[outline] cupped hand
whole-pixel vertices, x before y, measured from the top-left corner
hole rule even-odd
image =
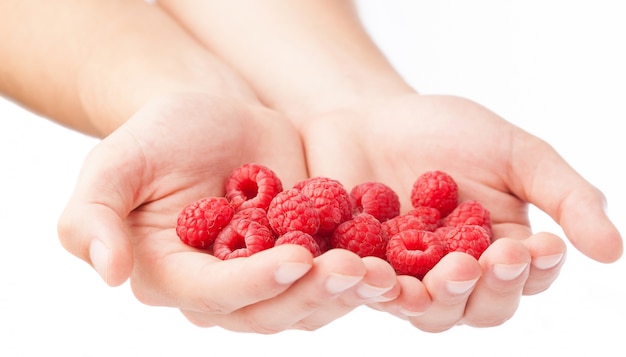
[[[236,167],[250,161],[272,167],[286,187],[308,176],[299,134],[288,120],[265,108],[198,94],[178,94],[154,98],[118,129],[101,141],[86,157],[74,192],[58,223],[60,241],[68,251],[90,263],[110,286],[120,285],[130,278],[132,291],[145,304],[178,307],[190,321],[201,326],[218,326],[237,331],[270,333],[292,328],[314,329],[324,325],[349,311],[365,299],[353,296],[356,291],[370,294],[373,286],[375,295],[399,293],[394,272],[379,261],[365,261],[348,252],[338,251],[314,259],[306,249],[292,245],[276,247],[256,254],[251,257],[221,261],[206,252],[182,244],[175,232],[176,217],[185,205],[202,197],[224,195],[224,179]]]
[[[527,208],[532,204],[549,214],[562,228],[573,246],[592,259],[603,262],[613,262],[621,256],[623,248],[620,234],[604,212],[605,198],[602,193],[583,178],[546,142],[513,125],[487,109],[469,100],[451,96],[409,94],[405,96],[346,108],[304,120],[299,127],[305,146],[310,176],[328,176],[339,180],[349,187],[364,181],[381,181],[393,188],[400,196],[404,212],[410,208],[410,190],[415,179],[423,172],[436,169],[449,173],[458,183],[460,200],[476,199],[490,209],[495,240],[478,261],[463,253],[449,254],[426,275],[422,281],[407,276],[399,277],[402,292],[394,301],[370,305],[408,319],[418,328],[428,331],[443,331],[459,323],[477,326],[492,326],[500,324],[513,315],[523,294],[533,294],[546,290],[557,277],[566,254],[566,244],[559,236],[545,232],[532,232]],[[425,287],[433,301],[426,310],[416,304]]]

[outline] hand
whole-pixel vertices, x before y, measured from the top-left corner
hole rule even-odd
[[[301,141],[297,133],[288,121],[270,110],[217,98],[188,94],[156,98],[93,149],[85,160],[75,191],[59,221],[59,236],[66,249],[93,265],[109,285],[120,285],[129,278],[135,296],[145,304],[178,307],[191,322],[203,326],[218,325],[231,330],[268,333],[290,328],[317,328],[346,313],[365,299],[353,297],[360,287],[376,286],[394,297],[399,293],[394,272],[387,266],[377,261],[369,262],[340,250],[314,259],[306,249],[296,246],[282,246],[258,253],[249,258],[221,261],[211,255],[184,245],[175,234],[176,217],[185,205],[204,196],[224,195],[224,180],[231,170],[246,162],[262,163],[276,171],[286,187],[307,176]],[[351,306],[344,305],[345,301],[353,301]]]
[[[421,281],[408,277],[398,277],[403,290],[396,300],[371,306],[406,318],[418,328],[428,331],[442,331],[460,323],[476,326],[491,326],[500,324],[512,316],[522,294],[533,294],[546,290],[556,278],[565,258],[566,244],[553,233],[532,233],[528,215],[528,205],[533,204],[546,212],[562,226],[566,235],[576,248],[593,259],[604,262],[616,261],[622,253],[622,241],[619,233],[604,213],[605,200],[602,194],[579,175],[545,142],[514,126],[476,103],[457,97],[412,94],[374,104],[367,103],[361,107],[352,106],[304,121],[301,127],[310,175],[335,177],[349,187],[366,180],[376,180],[388,184],[400,195],[405,212],[410,206],[409,196],[413,181],[425,170],[440,169],[452,175],[460,186],[460,200],[477,199],[491,211],[495,240],[478,261],[463,253],[450,253]],[[424,287],[430,294],[433,304],[426,310],[420,309],[413,303]]]

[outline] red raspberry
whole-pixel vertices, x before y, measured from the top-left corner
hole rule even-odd
[[[400,214],[400,201],[398,195],[388,186],[380,182],[364,182],[353,187],[350,193],[354,203],[354,208],[355,214],[363,212],[368,213],[376,217],[379,221],[383,222]]]
[[[387,246],[386,255],[387,260],[398,274],[411,275],[421,279],[434,267],[445,254],[445,248],[439,239],[439,236],[433,232],[412,229],[401,231],[401,232],[390,238]]]
[[[176,232],[182,242],[193,247],[206,249],[210,247],[222,229],[229,224],[235,211],[225,197],[205,197],[189,204],[180,212],[177,219]]]
[[[396,234],[404,230],[413,229],[429,231],[434,231],[435,228],[430,224],[426,222],[419,217],[412,215],[407,214],[403,215],[400,215],[390,219],[382,223],[383,229],[389,238]]]
[[[330,242],[330,236],[326,235],[316,234],[312,236],[316,241],[319,247],[322,254],[330,249],[331,249]]]
[[[289,189],[277,194],[271,202],[268,208],[267,215],[270,225],[274,232],[279,236],[291,231],[301,231],[313,235],[318,231],[320,224],[320,216],[319,211],[315,208],[312,200],[297,189]]]
[[[451,176],[444,172],[440,171],[428,171],[418,177],[413,185],[410,198],[413,207],[425,206],[437,208],[440,212],[442,218],[446,216],[458,205],[458,186]]]
[[[388,239],[380,221],[373,216],[367,213],[362,213],[355,216],[351,219],[340,224],[335,230],[330,239],[331,248],[341,248],[349,250],[355,253],[361,257],[370,256],[380,257],[385,260],[385,252]]]
[[[438,209],[431,207],[423,206],[419,206],[410,210],[405,214],[409,215],[414,216],[418,218],[423,222],[425,226],[425,230],[433,231],[439,227],[441,223],[440,221],[441,215]]]
[[[282,183],[275,172],[263,165],[252,163],[247,163],[233,170],[225,182],[226,196],[236,210],[254,207],[266,209],[274,196],[283,190]]]
[[[267,213],[265,209],[257,207],[251,207],[249,208],[245,208],[235,212],[231,220],[232,221],[236,221],[240,219],[249,219],[257,222],[271,229],[268,218],[267,217]]]
[[[213,255],[222,260],[231,259],[241,257],[247,257],[258,252],[268,249],[274,246],[275,240],[273,235],[269,228],[249,219],[241,219],[230,224],[223,229],[216,238],[213,247]]]
[[[440,235],[441,240],[446,249],[446,252],[454,252],[452,251],[464,252],[471,255],[477,260],[490,244],[490,237],[488,232],[483,227],[476,225],[465,225],[467,226],[449,227],[444,228]]]
[[[344,187],[339,181],[323,177],[314,177],[296,184],[294,187],[299,188],[304,195],[312,199],[314,207],[318,209],[320,216],[320,225],[318,233],[323,234],[331,234],[339,224],[351,218],[352,216],[352,204],[350,196]]]
[[[319,246],[317,242],[314,237],[309,234],[299,231],[290,231],[277,238],[275,242],[275,246],[286,244],[293,244],[300,245],[306,248],[311,252],[314,257],[321,255],[321,251]]]
[[[462,202],[447,216],[442,219],[441,224],[443,226],[450,226],[455,227],[469,225],[478,225],[483,227],[488,233],[491,239],[493,238],[491,221],[490,217],[490,213],[482,204],[477,201],[472,200],[468,200]]]

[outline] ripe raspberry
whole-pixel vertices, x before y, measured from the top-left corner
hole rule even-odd
[[[418,177],[413,185],[410,198],[413,207],[425,206],[437,208],[439,210],[442,217],[447,216],[458,204],[458,186],[451,176],[444,172],[440,171],[428,171]]]
[[[241,257],[246,257],[274,246],[275,240],[273,235],[270,229],[257,222],[247,219],[241,219],[231,224],[227,225],[217,236],[213,245],[213,255],[222,260],[231,259]]]
[[[349,250],[355,253],[361,257],[370,256],[380,257],[385,260],[385,253],[388,239],[380,221],[370,214],[366,213],[362,213],[355,216],[351,219],[340,224],[335,230],[330,238],[330,243],[332,248],[341,248]]]
[[[383,222],[400,214],[400,201],[397,193],[388,186],[380,182],[364,182],[353,187],[350,193],[354,203],[354,210],[357,214],[362,212],[371,214],[380,221]]]
[[[433,231],[439,227],[441,223],[440,221],[441,215],[438,209],[432,207],[422,206],[418,206],[408,211],[407,214],[419,218],[423,222],[425,226],[425,230]]]
[[[263,165],[252,163],[247,163],[233,170],[225,182],[226,196],[236,210],[254,207],[266,209],[274,196],[283,190],[282,183],[275,172]]]
[[[205,197],[189,204],[180,212],[177,219],[176,232],[182,242],[193,247],[206,249],[210,247],[220,232],[231,220],[234,213],[234,209],[224,197]]]
[[[467,226],[447,227],[440,236],[442,242],[446,249],[446,253],[455,251],[464,252],[471,255],[477,260],[490,244],[490,237],[488,232],[483,227],[476,225],[465,225]]]
[[[433,232],[410,229],[401,232],[390,238],[387,246],[386,255],[387,260],[398,274],[411,275],[421,279],[434,267],[445,254],[445,248],[439,239],[439,236]]]
[[[443,226],[451,226],[455,227],[467,225],[478,225],[484,228],[488,233],[490,238],[493,238],[491,221],[490,217],[490,213],[480,202],[473,200],[468,200],[462,202],[447,216],[442,219],[441,224]]]
[[[323,234],[331,234],[339,224],[351,218],[352,216],[352,204],[350,196],[344,187],[339,181],[323,177],[314,177],[296,184],[294,187],[299,188],[304,195],[312,199],[314,207],[318,209],[320,216],[320,225],[318,233]]]
[[[320,216],[319,211],[315,208],[312,200],[297,189],[288,189],[277,194],[271,202],[267,211],[267,216],[271,227],[275,233],[279,236],[291,231],[298,230],[313,235],[318,231],[320,224]]]
[[[236,221],[240,219],[249,219],[257,222],[271,229],[268,218],[267,217],[267,213],[265,209],[257,207],[251,207],[249,208],[245,208],[235,212],[231,220],[232,222]]]
[[[319,246],[315,238],[309,234],[299,231],[290,231],[277,238],[275,242],[275,246],[286,244],[293,244],[300,245],[306,248],[311,252],[314,257],[321,255],[321,251]]]
[[[430,224],[421,219],[420,217],[408,214],[403,214],[390,219],[382,223],[382,227],[389,238],[400,232],[406,230],[413,229],[429,231],[434,231],[435,228]]]
[[[330,240],[330,236],[326,235],[316,234],[313,237],[317,243],[319,247],[322,254],[331,249]]]

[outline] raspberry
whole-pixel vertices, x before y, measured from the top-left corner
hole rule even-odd
[[[330,240],[330,236],[318,234],[316,234],[312,236],[316,241],[319,247],[322,254],[330,249],[331,249]]]
[[[189,204],[181,211],[177,219],[176,232],[182,242],[193,247],[206,249],[210,247],[222,229],[230,223],[234,213],[234,209],[224,197],[205,197]]]
[[[267,214],[266,210],[258,207],[251,207],[249,208],[245,208],[235,212],[231,220],[232,221],[236,221],[240,219],[249,219],[257,222],[271,229],[268,218],[267,219]]]
[[[274,196],[283,190],[282,183],[274,171],[260,164],[249,163],[241,166],[233,170],[225,182],[226,196],[236,210],[254,207],[266,209]]]
[[[468,200],[462,202],[447,216],[442,219],[441,224],[443,226],[450,226],[455,227],[467,225],[478,225],[484,228],[488,233],[490,238],[493,238],[491,221],[490,218],[490,213],[480,202],[473,200]]]
[[[440,211],[441,217],[447,216],[458,204],[458,186],[451,176],[444,172],[440,171],[428,171],[418,177],[413,185],[410,198],[413,207],[426,206],[436,208]]]
[[[418,206],[408,211],[405,215],[409,215],[417,217],[425,226],[425,230],[433,231],[439,227],[440,223],[441,215],[438,209],[432,207],[422,206]]]
[[[330,243],[332,248],[341,248],[349,250],[355,253],[361,257],[370,256],[375,256],[384,259],[388,237],[383,229],[381,222],[372,215],[367,213],[362,213],[355,216],[351,219],[340,224],[335,230],[330,238]]]
[[[213,255],[223,260],[249,256],[256,253],[273,247],[275,242],[274,237],[270,229],[257,222],[247,219],[241,219],[228,225],[218,234],[213,245]]]
[[[352,217],[352,204],[350,196],[344,187],[339,181],[322,177],[314,177],[296,184],[294,187],[299,188],[304,195],[310,198],[313,202],[314,207],[318,209],[320,216],[320,225],[318,233],[323,234],[329,234],[333,232],[338,225]]]
[[[444,227],[445,230],[441,232],[440,237],[441,240],[446,249],[446,252],[454,252],[452,251],[464,252],[471,255],[477,260],[490,244],[490,237],[488,232],[483,227],[476,225],[465,225],[467,226],[449,227]]]
[[[319,246],[317,242],[314,237],[309,234],[299,231],[290,231],[277,238],[275,242],[275,246],[286,244],[293,244],[300,245],[306,248],[311,252],[314,257],[321,255],[321,251]]]
[[[404,215],[400,215],[390,219],[382,223],[382,227],[388,237],[392,237],[394,235],[404,230],[413,229],[429,231],[435,231],[431,224],[429,224],[417,216],[406,214]]]
[[[267,212],[267,216],[271,227],[275,233],[279,236],[291,231],[301,231],[313,235],[318,231],[320,224],[320,216],[319,211],[315,208],[312,200],[303,194],[300,190],[292,188],[281,192],[274,197],[269,206]]]
[[[445,248],[441,242],[438,235],[433,232],[412,229],[401,231],[401,232],[391,237],[387,245],[386,256],[387,260],[392,266],[398,274],[411,275],[421,279],[434,267],[445,254]]]
[[[400,214],[400,201],[398,195],[388,186],[380,182],[364,182],[353,187],[350,193],[353,200],[355,213],[359,213],[363,212],[368,213],[376,217],[379,221],[383,222]]]

